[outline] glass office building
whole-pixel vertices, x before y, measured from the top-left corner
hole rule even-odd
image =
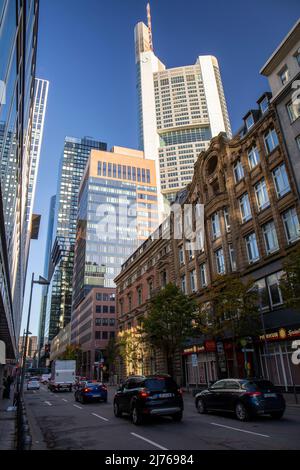
[[[48,293],[47,308],[45,321],[44,342],[51,341],[61,329],[65,327],[70,321],[71,317],[72,295],[72,284],[74,260],[74,248],[76,236],[76,226],[78,206],[78,193],[81,181],[90,153],[92,149],[102,150],[106,150],[107,146],[105,143],[86,137],[81,139],[70,137],[66,137],[64,145],[64,149],[60,163],[54,222],[52,255],[53,271]]]
[[[0,340],[5,341],[7,358],[15,359],[17,352],[17,344],[20,328],[25,285],[27,261],[26,250],[27,224],[26,220],[27,192],[29,184],[30,146],[31,142],[28,138],[31,134],[35,80],[35,71],[37,40],[39,0],[0,0],[0,136],[0,234]]]

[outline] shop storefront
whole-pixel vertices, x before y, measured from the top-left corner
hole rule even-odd
[[[215,342],[210,342],[204,346],[193,346],[185,349],[183,352],[185,375],[185,381],[187,386],[194,387],[204,387],[210,383],[208,382],[217,380],[217,371],[215,350],[216,350]]]
[[[277,386],[281,387],[285,391],[290,391],[295,387],[300,390],[300,364],[293,359],[296,355],[296,349],[295,341],[300,339],[300,327],[298,328],[282,328],[266,333],[266,336],[262,335],[259,338],[259,357],[261,373],[262,376],[267,377]]]

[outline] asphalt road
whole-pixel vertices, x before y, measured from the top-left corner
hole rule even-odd
[[[277,421],[264,417],[245,423],[241,423],[231,416],[216,414],[199,415],[195,409],[193,397],[186,393],[185,402],[184,420],[180,423],[176,423],[167,418],[158,418],[139,426],[134,426],[128,417],[116,418],[113,413],[112,402],[114,391],[109,389],[108,403],[80,404],[74,401],[74,394],[66,392],[56,393],[49,392],[43,385],[39,391],[31,391],[25,392],[27,411],[33,437],[33,450],[40,450],[48,449],[57,450],[211,450],[251,450],[300,449],[300,406],[289,405],[283,418]]]

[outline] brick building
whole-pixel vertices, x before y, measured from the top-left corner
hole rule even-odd
[[[251,278],[255,281],[260,293],[262,330],[260,337],[256,338],[253,346],[254,352],[249,352],[247,359],[251,367],[251,372],[269,377],[277,385],[287,389],[295,384],[300,385],[300,373],[291,361],[291,343],[293,338],[300,337],[300,327],[299,312],[285,307],[280,288],[280,278],[282,274],[282,262],[300,237],[299,222],[299,202],[295,183],[274,109],[269,103],[270,94],[266,93],[257,101],[258,109],[251,110],[244,116],[244,125],[236,136],[229,141],[223,132],[213,139],[208,150],[201,153],[195,165],[194,177],[182,202],[182,208],[187,204],[204,204],[204,226],[195,236],[199,242],[196,250],[189,249],[189,240],[183,238],[164,240],[170,272],[174,273],[174,280],[186,293],[195,297],[199,303],[206,302],[210,285],[219,274],[234,273],[245,281]],[[233,375],[233,350],[230,338],[217,344],[207,338],[200,338],[187,344],[183,354],[182,380],[192,385],[198,385],[217,378],[216,363],[216,350],[224,359],[224,375]],[[121,320],[125,315],[134,316],[137,309],[138,295],[133,296],[130,306],[125,299],[128,292],[128,279],[132,277],[133,267],[140,270],[140,285],[145,287],[148,276],[146,264],[153,256],[159,241],[150,242],[150,238],[143,246],[148,247],[141,253],[135,252],[136,259],[133,264],[131,257],[124,265],[120,276],[116,279],[117,289],[118,315],[121,327],[126,327],[126,322]],[[241,349],[238,353],[239,375],[244,375],[244,355]],[[120,300],[127,306],[120,315]],[[160,285],[157,267],[156,284],[159,289]],[[194,209],[193,227],[198,216]],[[140,287],[134,285],[135,291]]]

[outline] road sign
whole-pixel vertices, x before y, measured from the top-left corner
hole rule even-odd
[[[193,367],[197,367],[198,365],[198,359],[197,354],[192,354],[191,358],[192,360],[192,365]]]

